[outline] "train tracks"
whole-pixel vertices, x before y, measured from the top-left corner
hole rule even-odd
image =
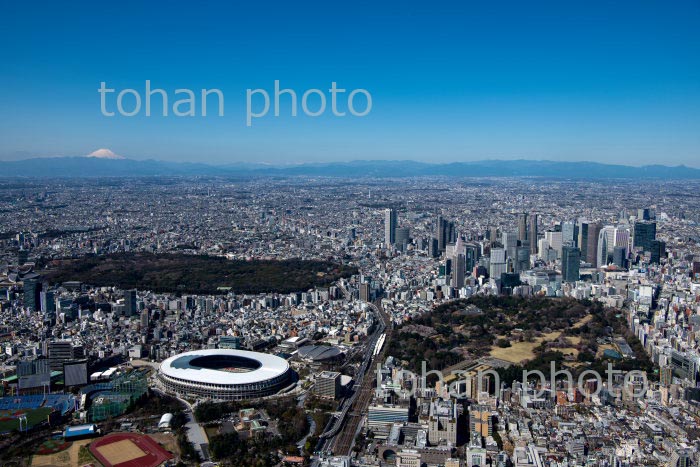
[[[393,326],[391,321],[386,313],[381,306],[381,302],[379,299],[376,303],[371,305],[381,318],[383,330],[385,334],[384,344],[377,354],[371,357],[360,387],[345,416],[344,424],[334,438],[332,446],[332,450],[335,455],[349,455],[351,449],[361,420],[367,409],[372,399],[375,377],[374,379],[376,365],[384,360],[387,348],[393,332]],[[368,350],[372,356],[374,348],[374,346],[370,346]]]

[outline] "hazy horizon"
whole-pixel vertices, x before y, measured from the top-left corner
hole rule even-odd
[[[627,2],[589,2],[584,5],[510,2],[497,8],[481,2],[426,6],[422,3],[329,5],[217,5],[211,8],[168,8],[132,2],[112,6],[81,3],[68,5],[48,4],[37,10],[26,4],[8,3],[0,20],[4,70],[0,77],[0,160],[58,156],[80,156],[104,147],[127,158],[217,164],[257,162],[288,164],[360,160],[415,160],[443,163],[489,159],[524,159],[598,162],[631,165],[697,165],[700,125],[700,5],[687,0],[672,4]],[[143,94],[146,80],[167,93],[171,105],[176,89],[220,89],[224,97],[225,116],[189,117],[161,116],[107,117],[100,113],[100,82],[115,90],[134,89]],[[333,82],[345,90],[366,89],[372,96],[372,111],[365,117],[291,116],[289,97],[283,95],[279,118],[269,114],[246,127],[246,89],[272,90],[274,80],[300,95],[310,88],[327,91]],[[115,105],[113,92],[108,105],[113,112]]]

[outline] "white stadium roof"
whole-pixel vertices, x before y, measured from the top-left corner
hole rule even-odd
[[[171,377],[194,382],[227,385],[234,385],[247,384],[266,381],[285,374],[290,369],[287,361],[279,357],[268,354],[241,350],[225,349],[203,349],[179,354],[162,361],[160,371],[166,375]],[[206,357],[208,356],[228,356],[251,360],[258,363],[259,367],[250,371],[240,372],[232,372],[223,370],[206,368],[191,365],[191,361],[199,357]]]

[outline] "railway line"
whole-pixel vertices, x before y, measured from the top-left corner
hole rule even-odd
[[[381,319],[381,325],[373,340],[372,345],[368,346],[368,355],[367,366],[362,373],[362,380],[357,382],[358,390],[348,404],[343,419],[339,419],[340,427],[333,435],[330,445],[334,455],[348,455],[353,445],[356,434],[363,416],[372,399],[375,378],[373,370],[379,362],[384,360],[387,348],[393,334],[393,325],[378,299],[376,303],[370,304]]]

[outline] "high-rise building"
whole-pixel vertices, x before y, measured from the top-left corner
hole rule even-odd
[[[502,274],[508,272],[507,267],[506,257],[506,253],[505,249],[501,248],[492,248],[490,253],[489,272],[489,276],[493,278],[500,278]]]
[[[76,345],[70,340],[58,340],[49,342],[48,346],[49,362],[52,371],[63,371],[63,364],[72,360],[84,358],[84,348],[80,345]]]
[[[574,221],[568,221],[561,224],[562,241],[562,245],[577,246],[578,236],[578,227]]]
[[[55,295],[55,291],[50,290],[40,292],[40,308],[43,313],[54,313],[56,310]]]
[[[395,230],[395,243],[398,249],[402,251],[406,251],[410,238],[410,229],[407,227],[397,227]]]
[[[454,222],[450,222],[445,219],[440,215],[438,215],[437,220],[437,232],[436,237],[438,241],[438,250],[443,253],[446,249],[447,244],[456,242],[457,236],[455,227]]]
[[[612,226],[604,226],[599,232],[597,249],[596,254],[596,267],[603,267],[608,265],[610,260],[610,254],[615,245],[614,240],[614,234],[615,228]]]
[[[440,257],[439,242],[437,238],[431,238],[429,243],[430,253],[431,257],[436,258]]]
[[[146,307],[141,313],[140,319],[141,323],[141,330],[144,331],[148,329],[149,325],[149,311]]]
[[[579,248],[571,246],[564,246],[562,249],[562,282],[574,282],[580,280],[580,266],[581,252]]]
[[[666,246],[665,242],[658,240],[654,240],[651,242],[650,251],[651,255],[650,262],[654,264],[660,264],[661,258],[665,256],[666,252]]]
[[[384,241],[386,248],[395,243],[395,232],[397,225],[397,214],[395,209],[389,208],[385,210],[385,218],[384,222],[385,232],[385,239]]]
[[[514,272],[519,272],[524,271],[530,268],[530,250],[529,246],[518,246],[516,252],[516,257],[514,263]]]
[[[457,443],[458,420],[459,416],[458,410],[458,406],[453,400],[435,400],[430,405],[430,409],[428,421],[428,439],[431,444],[437,445],[441,440],[445,440],[453,445]]]
[[[508,258],[516,258],[516,251],[518,243],[518,232],[512,231],[504,231],[502,234],[502,242],[506,252]]]
[[[371,302],[371,290],[370,283],[368,282],[362,282],[359,287],[359,297],[361,301],[370,302]]]
[[[26,279],[23,281],[24,301],[24,307],[36,311],[40,309],[40,294],[42,286],[41,282],[36,279]]]
[[[479,259],[479,246],[472,244],[465,245],[465,249],[466,271],[472,271],[477,264]]]
[[[655,213],[655,209],[649,208],[639,208],[637,214],[637,220],[640,221],[646,221],[653,220],[656,218]]]
[[[664,365],[660,369],[660,382],[661,386],[666,387],[670,386],[673,381],[673,371],[672,367]]]
[[[627,248],[620,246],[615,246],[613,252],[613,264],[619,267],[623,268],[627,267]]]
[[[506,261],[506,253],[505,249],[501,248],[492,248],[490,254],[490,259],[491,263],[505,263]]]
[[[494,242],[498,241],[499,236],[497,227],[493,226],[488,229],[487,233],[487,237],[489,241],[493,244]]]
[[[557,252],[557,256],[561,257],[563,242],[563,236],[561,231],[545,231],[545,239],[548,243],[551,248]]]
[[[133,289],[131,290],[125,290],[124,293],[125,316],[133,316],[137,314],[137,291]]]
[[[582,250],[582,259],[596,267],[597,261],[598,243],[601,226],[599,223],[586,223],[586,243],[585,252],[584,252],[582,240],[579,242],[579,246]],[[580,238],[583,239],[583,237],[580,233]]]
[[[635,249],[639,248],[644,251],[650,251],[651,247],[651,242],[656,239],[656,222],[634,222],[633,243]]]
[[[313,390],[314,394],[322,398],[331,399],[336,399],[340,394],[341,384],[340,382],[341,376],[339,372],[327,371],[323,371],[316,379]]]
[[[615,228],[614,233],[614,247],[623,247],[628,252],[630,248],[630,242],[631,238],[629,226],[622,225]]]
[[[538,250],[537,251],[538,244],[537,246],[538,238],[538,214],[531,213],[530,218],[530,226],[528,238],[530,245],[530,254],[537,254]]]
[[[452,287],[456,288],[460,288],[464,286],[465,281],[466,265],[466,259],[464,254],[459,253],[454,256],[452,263],[453,269],[453,273],[451,277],[451,283]]]
[[[585,261],[587,254],[588,229],[589,223],[582,220],[578,225],[577,232],[576,246],[581,250],[581,258]]]
[[[518,216],[518,239],[521,243],[521,245],[525,245],[527,240],[528,240],[527,235],[528,213],[519,213]]]

